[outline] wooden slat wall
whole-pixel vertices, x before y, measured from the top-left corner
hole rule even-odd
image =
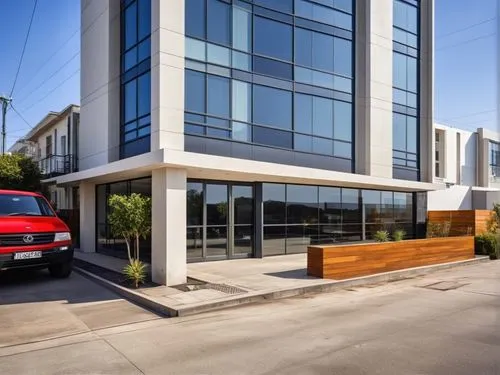
[[[450,231],[449,236],[477,235],[486,232],[486,224],[491,214],[491,210],[461,210],[457,211],[428,211],[428,221],[431,223],[437,223],[441,224],[445,222],[450,222]]]
[[[334,279],[344,279],[415,267],[465,260],[474,258],[474,236],[464,236],[462,237],[453,237],[411,240],[397,242],[353,244],[341,246],[314,246],[308,248],[308,274],[316,277]]]

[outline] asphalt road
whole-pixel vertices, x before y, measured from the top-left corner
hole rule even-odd
[[[77,275],[66,281],[53,280],[43,277],[3,285],[0,278],[0,374],[280,374],[432,374],[475,375],[500,374],[500,261],[437,272],[427,276],[391,283],[268,302],[183,318],[159,319],[152,314],[122,300],[89,281]]]

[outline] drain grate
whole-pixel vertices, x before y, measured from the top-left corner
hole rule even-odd
[[[247,291],[243,289],[233,286],[225,284],[209,283],[205,283],[200,281],[189,279],[187,284],[178,285],[173,287],[184,292],[189,292],[193,291],[209,289],[219,291],[228,294],[236,294],[247,293]]]
[[[424,288],[442,291],[454,290],[464,286],[468,284],[462,283],[460,283],[452,281],[443,281],[435,283],[424,286],[421,287]]]

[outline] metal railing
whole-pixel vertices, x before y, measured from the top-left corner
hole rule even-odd
[[[43,177],[48,178],[54,177],[74,172],[78,170],[76,159],[71,155],[51,155],[47,157],[38,161],[39,167]]]

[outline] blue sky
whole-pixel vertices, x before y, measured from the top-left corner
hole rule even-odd
[[[496,0],[435,0],[435,117],[437,121],[466,129],[473,129],[480,127],[497,128],[496,116],[497,98],[496,88],[497,36]],[[35,125],[50,111],[59,111],[69,104],[79,102],[79,40],[80,0],[39,0],[18,81],[13,95],[15,107],[31,125]],[[1,0],[0,7],[0,48],[2,58],[0,62],[0,94],[10,93],[32,10],[34,0]],[[30,128],[11,109],[8,114],[8,145],[12,144],[18,136],[22,136]]]

